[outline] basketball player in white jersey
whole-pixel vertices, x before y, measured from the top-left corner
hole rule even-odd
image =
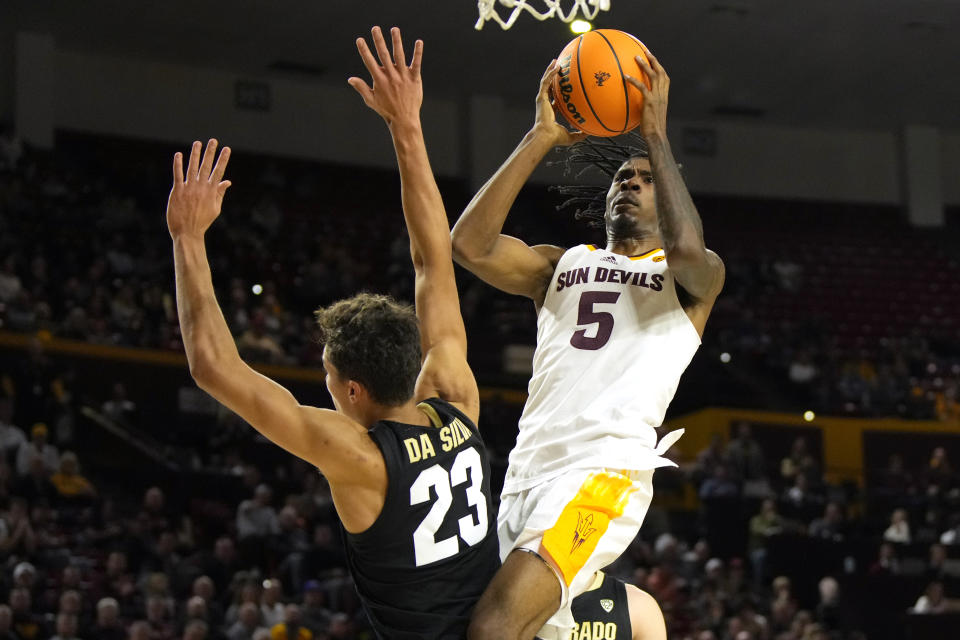
[[[705,247],[700,219],[665,137],[669,78],[653,55],[648,63],[637,61],[653,82],[651,89],[635,78],[628,79],[644,96],[641,132],[650,151],[626,160],[615,173],[605,199],[606,247],[582,245],[568,249],[545,245],[533,246],[501,233],[506,216],[522,186],[549,150],[583,140],[584,135],[557,124],[548,92],[558,66],[552,61],[541,80],[534,127],[468,206],[452,231],[455,259],[480,278],[503,291],[532,298],[538,313],[538,333],[528,400],[520,420],[517,443],[510,456],[497,524],[504,564],[478,603],[469,630],[469,638],[567,638],[573,623],[569,602],[589,587],[596,571],[616,559],[636,535],[651,501],[653,469],[674,464],[661,455],[680,434],[670,434],[657,445],[657,432],[682,374],[699,345],[705,324],[725,279],[722,260]]]

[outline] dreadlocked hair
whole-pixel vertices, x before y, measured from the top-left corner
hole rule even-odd
[[[643,137],[633,132],[616,138],[587,138],[570,146],[563,159],[549,162],[549,166],[563,166],[564,176],[572,176],[574,180],[581,180],[585,174],[598,171],[611,180],[623,163],[632,158],[648,158],[648,146]],[[555,208],[559,211],[574,209],[575,219],[585,221],[589,227],[603,227],[606,206],[605,197],[608,186],[580,184],[578,185],[556,185],[548,188],[568,198]]]

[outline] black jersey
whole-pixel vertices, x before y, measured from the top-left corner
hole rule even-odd
[[[442,639],[464,638],[474,605],[499,567],[499,547],[496,532],[496,519],[490,491],[488,454],[478,430],[469,418],[445,401],[434,397],[420,404],[434,425],[427,427],[380,420],[368,431],[384,456],[389,483],[382,512],[371,527],[358,535],[345,532],[346,556],[363,605],[378,636],[387,639]]]
[[[576,626],[569,640],[631,640],[632,636],[627,591],[623,582],[599,572],[597,580],[602,580],[599,586],[583,593],[574,599],[571,607]]]

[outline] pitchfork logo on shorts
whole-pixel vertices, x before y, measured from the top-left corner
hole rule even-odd
[[[603,86],[604,81],[610,78],[610,74],[604,71],[599,71],[594,74],[598,86]]]
[[[597,529],[593,526],[593,513],[589,514],[585,519],[579,510],[578,513],[578,522],[573,537],[573,541],[570,553],[572,555]]]
[[[611,599],[601,599],[600,604],[602,608],[605,612],[610,613],[614,606],[614,601]]]

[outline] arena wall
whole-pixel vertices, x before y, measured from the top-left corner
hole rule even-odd
[[[55,128],[173,142],[216,135],[241,150],[392,169],[394,161],[386,135],[376,118],[363,107],[352,89],[323,80],[312,81],[275,76],[247,76],[230,71],[60,49],[56,49]],[[901,131],[820,130],[731,121],[691,122],[672,121],[671,133],[676,155],[682,160],[694,193],[886,204],[903,202]],[[512,106],[495,96],[479,95],[450,99],[426,99],[424,112],[426,134],[436,172],[443,177],[464,177],[477,184],[495,168],[496,159],[505,157],[530,125],[533,116],[528,106]],[[947,204],[960,204],[960,132],[941,132],[944,197]],[[0,117],[11,112],[14,68],[3,52],[12,52],[11,36],[0,31]],[[260,111],[236,107],[235,94],[237,81],[262,82],[269,88],[269,111]],[[714,155],[697,155],[683,151],[683,135],[688,128],[711,130],[715,135]],[[555,182],[562,178],[558,168],[541,168],[534,181]]]
[[[6,11],[0,5],[0,122],[12,122],[13,110],[14,64],[14,40],[12,31],[13,27],[4,17]]]
[[[332,86],[270,78],[269,83],[270,111],[260,111],[235,107],[235,82],[263,80],[226,71],[68,51],[58,51],[56,128],[173,142],[180,142],[216,136],[240,150],[393,169],[396,163],[388,136],[377,116],[365,108],[352,88]],[[460,153],[456,142],[457,110],[454,103],[426,99],[423,116],[425,133],[436,172],[444,176],[460,174]]]

